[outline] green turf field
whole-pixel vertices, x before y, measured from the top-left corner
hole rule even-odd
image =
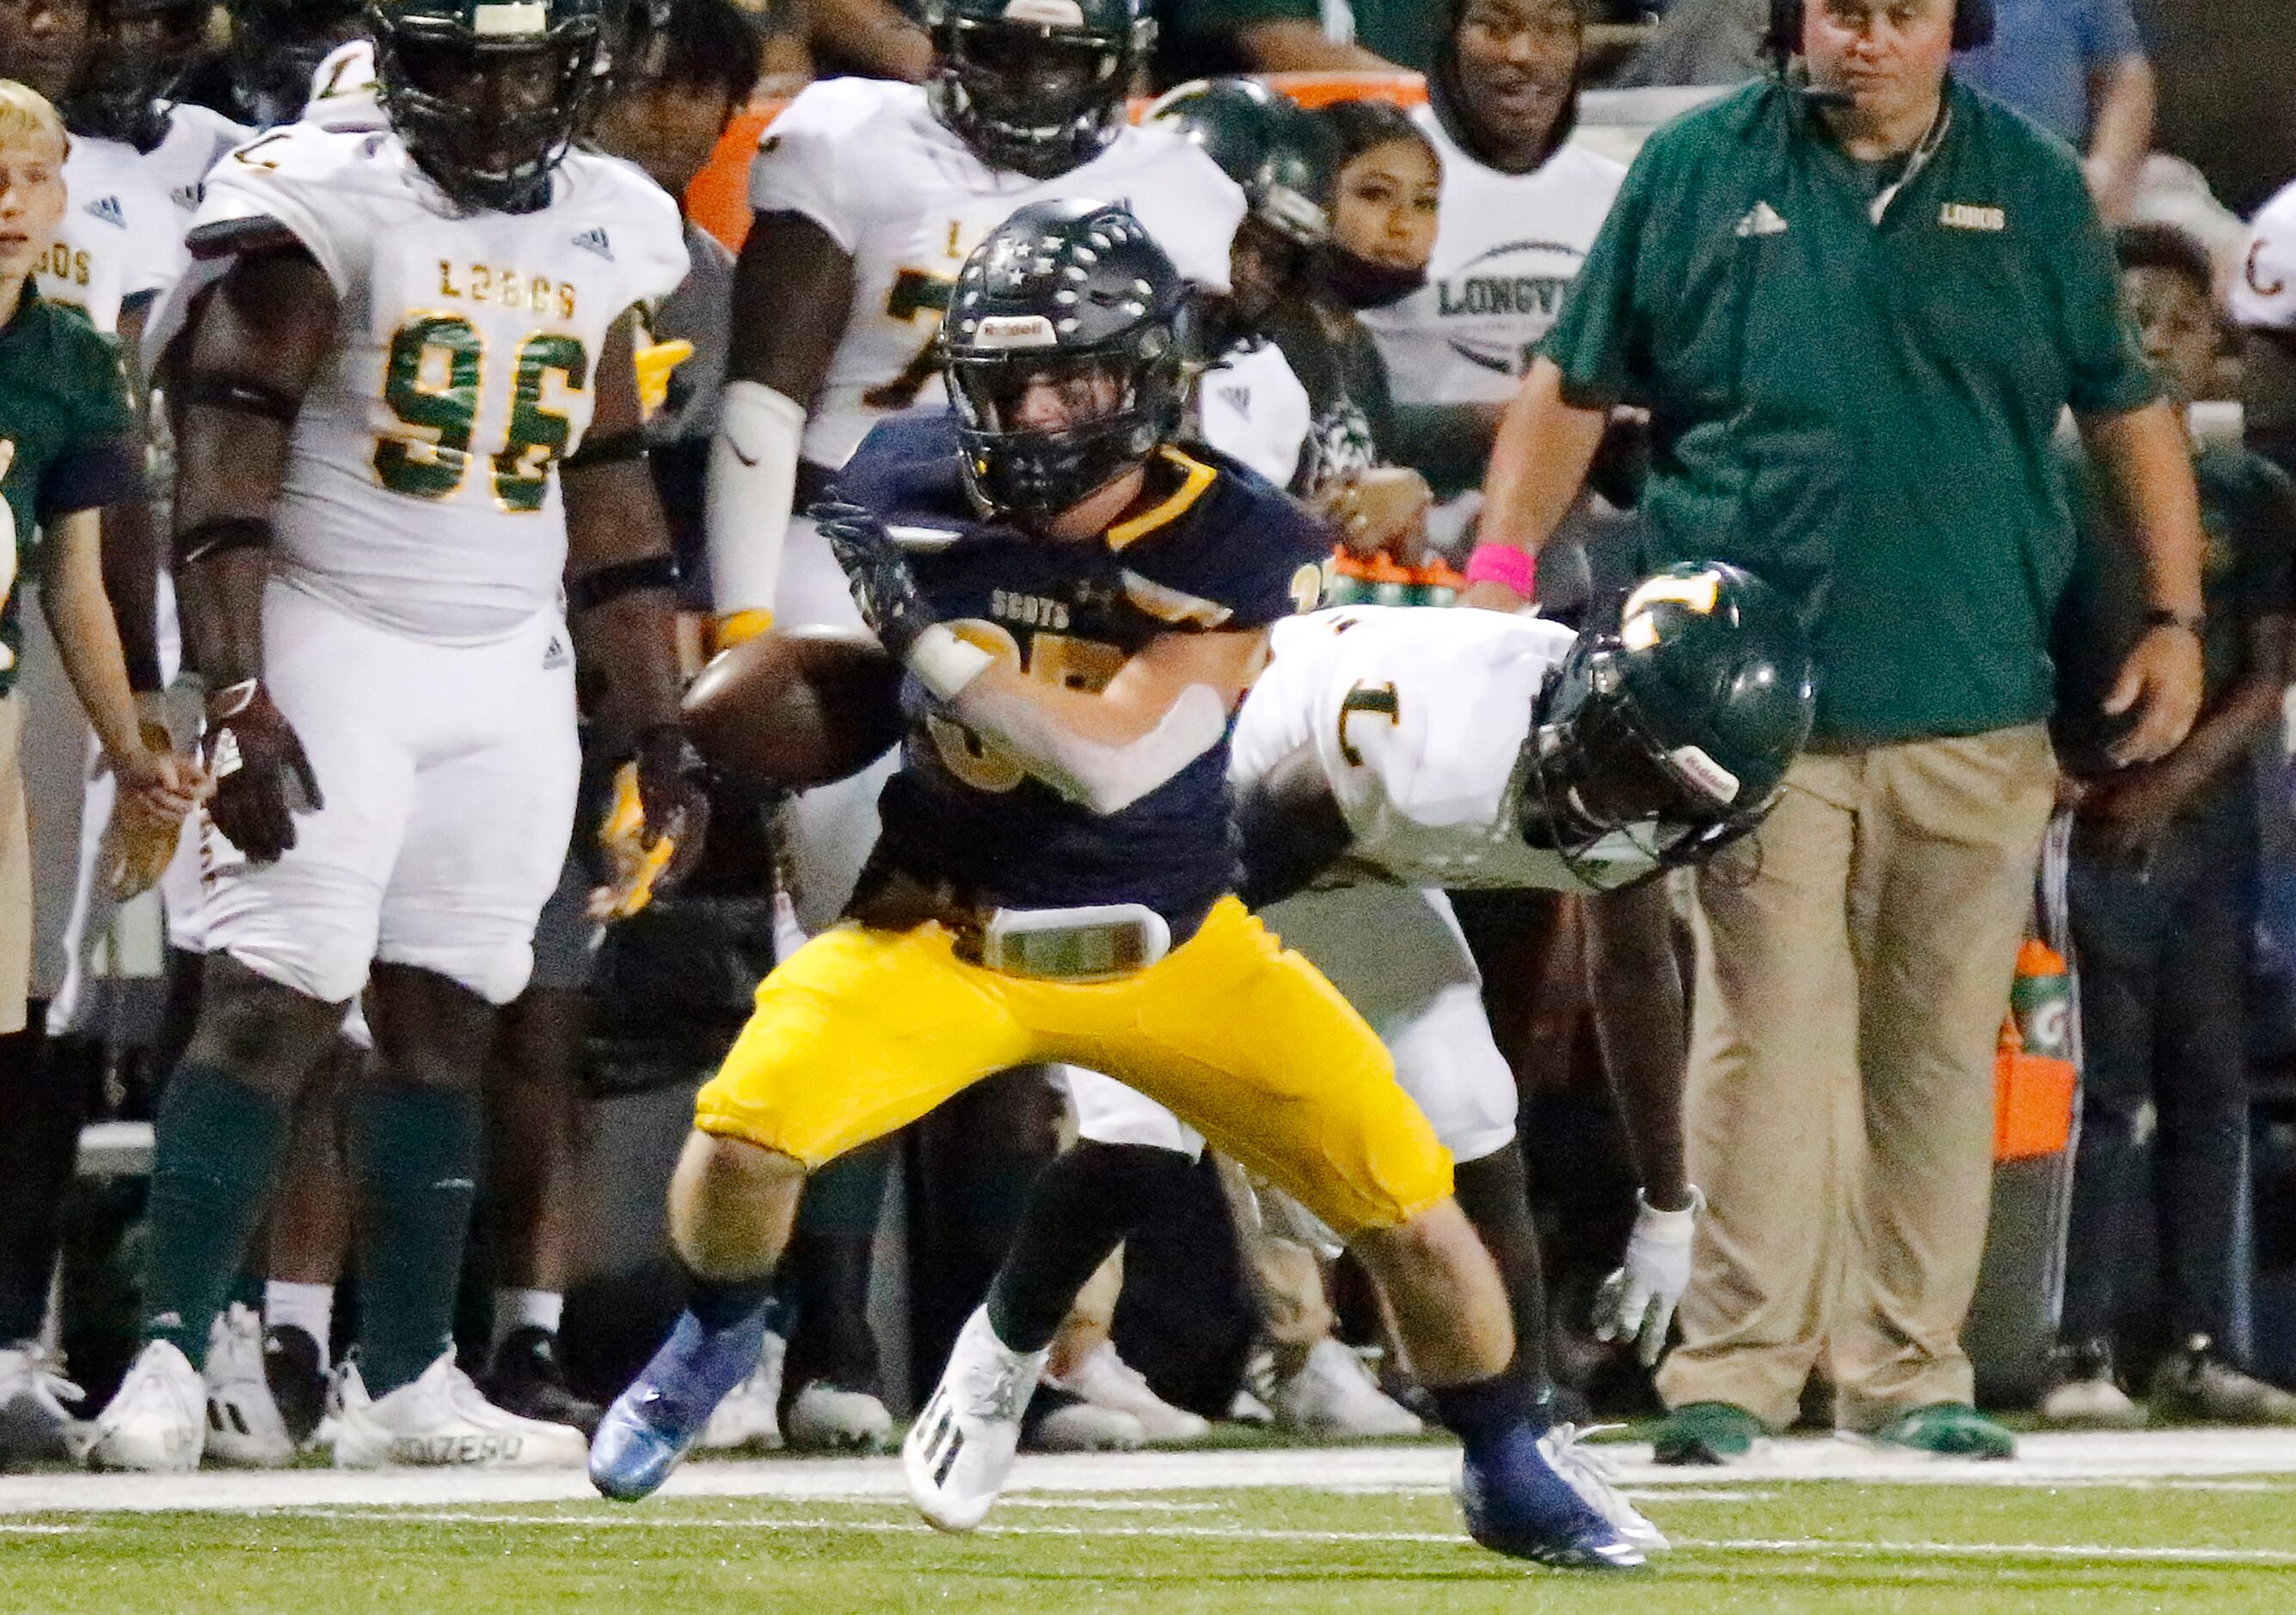
[[[1736,1611],[2147,1611],[2296,1612],[2296,1481],[2286,1476],[2048,1488],[1742,1480],[1719,1473],[1712,1485],[1636,1495],[1678,1545],[1643,1576],[1594,1579],[1510,1564],[1464,1542],[1450,1500],[1432,1492],[1331,1493],[1296,1488],[1009,1498],[985,1531],[965,1540],[934,1537],[893,1501],[688,1498],[622,1509],[598,1504],[12,1516],[0,1521],[0,1611],[1630,1611],[1636,1615]]]

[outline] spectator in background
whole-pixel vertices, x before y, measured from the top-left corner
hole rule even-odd
[[[2256,902],[2258,817],[2250,760],[2257,742],[2277,727],[2289,676],[2289,634],[2296,594],[2296,496],[2287,477],[2261,457],[2234,447],[2198,446],[2194,461],[2206,534],[2203,712],[2185,742],[2152,765],[2113,770],[2104,751],[2109,726],[2095,721],[2120,653],[2144,631],[2142,573],[2087,467],[2075,456],[2068,471],[2082,543],[2060,636],[2060,750],[2079,794],[2068,892],[2077,959],[2083,1044],[2082,1105],[2062,1325],[2063,1381],[2043,1399],[2043,1416],[2064,1423],[2136,1424],[2142,1416],[2114,1381],[2117,1278],[2128,1264],[2136,1218],[2158,1218],[2169,1324],[2178,1343],[2151,1380],[2154,1416],[2243,1422],[2296,1422],[2296,1397],[2248,1374],[2226,1353],[2233,1321],[2248,1116],[2244,993]],[[2200,242],[2163,226],[2134,226],[2117,237],[2123,289],[2153,373],[2179,409],[2208,391],[2223,342],[2209,258]],[[2148,1193],[2144,1138],[2158,1111]]]
[[[1674,0],[1658,21],[1651,37],[1611,80],[1619,88],[1737,84],[1757,76],[1769,67],[1763,50],[1771,0]]]
[[[1575,124],[1585,27],[1582,0],[1450,0],[1438,10],[1445,26],[1425,106],[1411,114],[1439,156],[1442,176],[1440,217],[1427,283],[1389,306],[1366,308],[1362,316],[1386,359],[1398,406],[1396,458],[1425,472],[1439,496],[1449,498],[1479,485],[1498,419],[1539,340],[1551,326],[1625,176],[1618,162],[1566,143]]]
[[[1417,563],[1431,496],[1423,476],[1394,462],[1393,409],[1387,367],[1359,313],[1393,301],[1423,285],[1438,229],[1441,162],[1426,134],[1398,107],[1383,100],[1335,102],[1316,115],[1334,135],[1340,160],[1331,235],[1313,266],[1314,295],[1288,302],[1271,322],[1271,334],[1309,395],[1315,463],[1308,492],[1349,548],[1358,554],[1386,551],[1408,565]]]
[[[2100,211],[2110,223],[2127,217],[2152,141],[2156,102],[2155,80],[2128,0],[1989,0],[1995,20],[1991,43],[1957,54],[1956,76],[2021,112],[2085,154],[2084,171]]]
[[[1646,405],[1654,442],[1640,507],[1655,561],[1708,556],[1743,565],[1794,597],[1815,631],[1820,706],[1813,747],[1792,769],[1751,866],[1701,875],[1687,1123],[1690,1174],[1709,1194],[1679,1348],[1659,1375],[1671,1414],[1656,1443],[1661,1462],[1721,1463],[1795,1420],[1807,1378],[1829,1357],[1839,1427],[1919,1452],[2005,1456],[2013,1439],[1971,1406],[1972,1372],[1959,1342],[1987,1233],[1996,1041],[2054,793],[2047,630],[2070,557],[2071,527],[2054,480],[2052,434],[2069,404],[2102,473],[2131,512],[2147,626],[2120,668],[2110,705],[2137,715],[2113,760],[2152,762],[2184,738],[2201,696],[2199,533],[2185,437],[2146,373],[2122,313],[2110,248],[2070,153],[1947,77],[1951,44],[1977,31],[1948,0],[1810,0],[1790,45],[1810,81],[1765,80],[1673,123],[1647,143],[1499,436],[1480,538],[1536,551],[1575,502],[1614,404]]]

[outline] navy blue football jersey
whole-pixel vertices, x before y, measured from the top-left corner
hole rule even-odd
[[[873,510],[908,550],[921,592],[943,622],[1032,677],[1085,690],[1101,689],[1132,655],[1161,634],[1258,629],[1316,603],[1330,536],[1291,498],[1236,462],[1193,446],[1160,450],[1140,510],[1093,541],[1054,541],[977,517],[962,484],[954,417],[916,415],[881,423],[838,477],[836,497]],[[880,857],[924,879],[952,881],[984,905],[1037,908],[1133,902],[1152,906],[1183,932],[1236,881],[1224,742],[1122,812],[1102,816],[1058,795],[945,714],[912,676],[903,696],[909,720],[899,771],[882,795]]]

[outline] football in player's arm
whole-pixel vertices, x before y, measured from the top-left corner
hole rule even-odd
[[[1038,201],[1018,211],[973,252],[952,290],[943,348],[955,414],[880,426],[840,481],[852,505],[824,513],[864,617],[910,670],[912,726],[882,808],[884,830],[849,914],[785,960],[759,988],[755,1014],[719,1073],[705,1088],[669,1196],[672,1243],[692,1275],[689,1311],[599,1430],[591,1477],[607,1495],[634,1499],[653,1491],[700,1435],[713,1406],[755,1366],[764,1304],[806,1175],[1001,1068],[1052,1058],[1078,1061],[1167,1101],[1220,1147],[1252,1162],[1347,1235],[1385,1289],[1420,1374],[1467,1450],[1466,1513],[1480,1542],[1520,1556],[1610,1570],[1642,1562],[1548,1465],[1521,1389],[1504,1373],[1515,1346],[1498,1275],[1449,1195],[1448,1160],[1374,1034],[1302,958],[1283,950],[1235,900],[1226,780],[1226,719],[1263,654],[1266,627],[1312,599],[1329,539],[1283,496],[1232,461],[1175,446],[1181,412],[1180,276],[1130,213],[1103,203]],[[913,1499],[943,1529],[978,1525],[1000,1489],[1060,1312],[1021,1316],[995,1297],[972,1317],[904,1452]]]

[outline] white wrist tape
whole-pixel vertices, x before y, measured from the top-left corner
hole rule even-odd
[[[1652,1207],[1639,1188],[1636,1196],[1637,1209],[1636,1231],[1669,1242],[1687,1243],[1692,1238],[1696,1220],[1705,1209],[1705,1197],[1696,1185],[1689,1186],[1690,1204],[1675,1210],[1663,1210]]]
[[[761,382],[743,380],[728,382],[721,396],[719,424],[711,442],[707,472],[705,535],[715,611],[722,617],[745,611],[772,611],[795,489],[805,412],[801,406]]]
[[[935,697],[944,702],[953,701],[964,688],[995,662],[995,659],[988,652],[959,637],[947,626],[936,623],[921,633],[912,645],[907,657],[907,666]]]

